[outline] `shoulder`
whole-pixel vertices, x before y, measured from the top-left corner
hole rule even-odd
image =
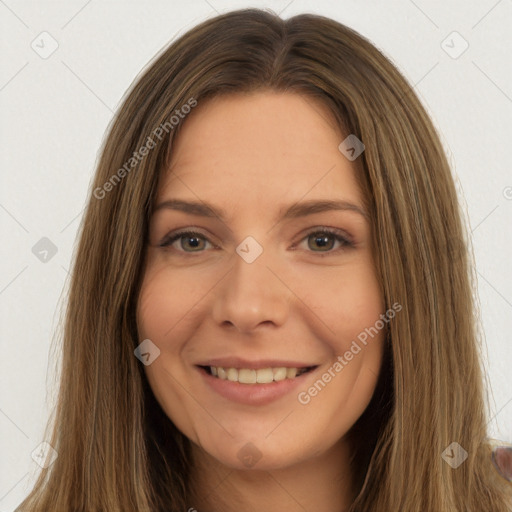
[[[494,465],[498,471],[504,478],[510,482],[512,482],[512,445],[503,444],[499,445],[498,444],[492,447],[492,460]]]

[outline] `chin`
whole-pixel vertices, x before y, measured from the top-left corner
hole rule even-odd
[[[250,441],[247,435],[241,440],[231,440],[222,445],[219,444],[211,447],[203,446],[202,449],[207,451],[209,456],[212,457],[221,464],[233,470],[241,470],[264,471],[283,469],[303,462],[308,456],[303,447],[297,440],[290,440],[289,444],[284,446],[282,442],[274,443],[268,440],[260,441]],[[315,455],[311,453],[311,458]]]

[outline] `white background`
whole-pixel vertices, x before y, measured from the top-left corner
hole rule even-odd
[[[509,338],[512,327],[511,217],[512,211],[511,135],[512,131],[512,31],[512,0],[432,1],[421,0],[365,1],[303,1],[246,2],[222,0],[162,1],[143,2],[83,0],[45,2],[0,0],[1,33],[0,92],[2,149],[0,153],[1,170],[0,219],[2,230],[0,289],[1,320],[0,425],[0,512],[12,511],[30,490],[38,467],[30,455],[43,440],[43,428],[55,399],[54,370],[58,356],[50,350],[58,319],[61,295],[66,287],[72,252],[103,134],[126,89],[149,60],[165,45],[204,19],[240,7],[269,7],[286,18],[299,13],[312,12],[332,17],[365,35],[396,64],[418,93],[438,129],[455,174],[472,235],[478,276],[482,321],[486,339],[485,360],[490,386],[490,406],[493,418],[489,425],[490,436],[512,442],[512,344]],[[447,54],[440,44],[455,30],[469,43],[469,48],[456,59]],[[32,253],[33,246],[44,236],[56,245],[58,252],[44,264]],[[49,49],[51,40],[39,35],[46,30],[58,44],[58,49],[45,60],[30,46]],[[447,39],[456,51],[460,46],[456,39]]]

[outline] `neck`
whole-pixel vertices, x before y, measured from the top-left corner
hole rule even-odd
[[[241,510],[249,512],[264,510],[268,512],[297,512],[307,510],[318,512],[345,512],[355,498],[349,463],[349,445],[342,439],[328,451],[294,465],[272,470],[252,469],[240,470],[227,467],[192,443],[194,466],[192,473],[192,488],[191,497],[188,501],[192,509],[198,512],[233,512]]]

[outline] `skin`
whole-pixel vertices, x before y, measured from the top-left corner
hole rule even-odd
[[[384,332],[380,331],[306,406],[298,402],[297,392],[308,390],[366,328],[374,325],[385,309],[375,271],[371,243],[370,219],[351,210],[332,210],[287,220],[279,220],[280,208],[309,200],[342,199],[363,208],[363,198],[355,178],[356,167],[337,149],[343,137],[326,108],[315,100],[298,94],[265,91],[246,95],[229,95],[202,102],[186,117],[176,140],[171,165],[161,180],[155,204],[172,198],[207,202],[226,211],[226,222],[166,208],[158,209],[151,218],[145,273],[137,307],[137,318],[140,340],[149,339],[160,349],[160,356],[144,368],[151,387],[166,414],[192,442],[195,491],[189,507],[202,511],[260,510],[275,511],[313,510],[320,512],[346,509],[355,497],[348,461],[349,447],[345,435],[367,407],[374,391],[382,360]],[[268,404],[255,406],[235,403],[212,391],[194,365],[205,358],[237,356],[252,360],[267,358],[309,362],[319,366],[298,389]],[[252,236],[263,247],[263,253],[250,265],[234,251],[247,236]],[[346,247],[329,234],[326,247],[317,241],[322,227],[338,228],[354,245]],[[199,240],[186,236],[163,248],[158,245],[169,233],[192,227],[200,233]],[[237,455],[250,441],[262,457],[249,469]]]

